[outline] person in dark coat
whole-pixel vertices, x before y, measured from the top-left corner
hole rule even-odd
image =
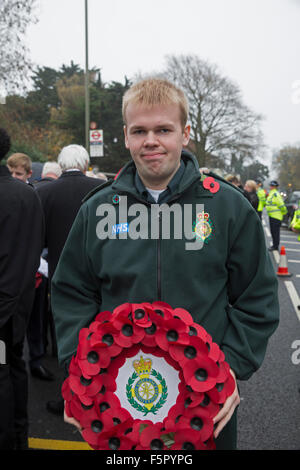
[[[42,203],[45,219],[45,245],[48,249],[48,267],[49,281],[51,282],[57,263],[74,220],[81,205],[82,200],[90,191],[104,182],[103,180],[96,178],[89,177],[85,175],[89,165],[89,156],[84,147],[77,145],[70,145],[63,148],[58,158],[58,162],[62,169],[62,174],[58,179],[48,184],[40,185],[36,187],[37,191]]]
[[[34,298],[35,288],[35,276],[39,266],[44,234],[43,215],[39,199],[34,189],[29,185],[11,176],[9,169],[4,165],[0,165],[0,341],[2,353],[0,357],[0,449],[28,449],[28,418],[27,414],[28,380],[25,364],[22,357],[25,333]],[[10,139],[5,129],[0,129],[0,162],[10,150]]]
[[[45,220],[45,245],[48,249],[48,277],[50,285],[54,273],[61,253],[74,220],[81,205],[83,198],[92,190],[105,182],[104,180],[86,176],[85,173],[88,169],[89,163],[89,155],[83,146],[75,145],[70,145],[63,148],[58,157],[58,162],[62,170],[61,176],[56,180],[50,183],[37,185],[36,188],[41,200],[43,208]],[[63,402],[54,400],[47,403],[47,410],[58,414],[63,413]],[[53,332],[54,328],[51,313],[49,321],[53,339]]]
[[[48,288],[48,264],[47,262],[48,250],[44,249],[41,255],[41,263],[36,278],[35,298],[27,329],[27,340],[29,352],[29,366],[31,375],[42,380],[53,380],[54,376],[43,364],[43,358],[45,354],[47,345],[47,332],[46,328],[48,320],[49,311]],[[54,161],[48,161],[43,165],[40,180],[33,182],[34,188],[54,181],[61,175],[62,171],[60,165]]]

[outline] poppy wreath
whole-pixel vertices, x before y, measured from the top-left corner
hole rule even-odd
[[[89,327],[80,330],[78,348],[70,363],[68,378],[63,382],[62,391],[67,415],[76,419],[81,425],[83,438],[94,450],[212,450],[216,448],[213,436],[213,420],[226,400],[234,391],[235,383],[224,354],[203,327],[193,321],[191,314],[183,308],[173,308],[166,303],[157,301],[152,303],[122,304],[113,310],[99,313]],[[177,387],[168,384],[162,372],[154,367],[149,357],[163,361],[178,378]],[[126,381],[117,379],[122,368],[128,361],[131,365],[131,373],[126,375]],[[172,404],[168,403],[169,397],[176,387],[176,394]],[[165,413],[157,422],[157,414]],[[123,398],[118,394],[122,388]]]

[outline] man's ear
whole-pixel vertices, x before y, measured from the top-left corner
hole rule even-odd
[[[127,132],[127,128],[125,124],[123,127],[125,142],[125,146],[128,150],[129,148],[128,139]]]
[[[186,125],[183,132],[183,146],[187,146],[189,142],[190,138],[190,133],[191,127],[190,125]]]

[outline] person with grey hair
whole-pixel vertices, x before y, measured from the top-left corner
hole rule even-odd
[[[58,162],[53,161],[49,161],[45,163],[43,167],[41,177],[44,179],[49,178],[56,179],[61,176],[62,172],[61,166],[60,166]]]
[[[105,182],[104,180],[90,177],[85,174],[89,165],[89,155],[85,148],[79,145],[68,145],[61,150],[57,160],[62,170],[61,176],[50,183],[38,186],[37,191],[41,200],[44,213],[45,223],[45,241],[44,245],[48,250],[48,278],[49,286],[51,286],[51,281],[65,243],[74,220],[81,205],[83,198],[93,189]],[[47,403],[47,408],[49,412],[59,413],[60,409],[63,413],[63,404],[60,400]]]
[[[76,169],[81,171],[86,172],[88,168],[90,160],[89,155],[85,148],[82,146],[74,144],[66,146],[62,149],[58,157],[58,162],[63,171],[67,171]]]

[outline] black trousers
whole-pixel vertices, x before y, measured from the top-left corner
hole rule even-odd
[[[280,241],[280,233],[281,221],[277,219],[270,217],[269,218],[271,235],[272,237],[273,247],[278,250]]]
[[[29,362],[30,368],[41,366],[41,360],[45,354],[44,332],[48,311],[48,280],[43,275],[41,283],[35,290],[35,296],[33,305],[27,328],[27,339],[29,350],[29,355],[30,359]]]
[[[28,415],[27,411],[28,403],[28,377],[25,363],[23,359],[23,350],[24,340],[14,345],[12,335],[12,326],[10,320],[4,326],[0,328],[1,353],[0,360],[0,450],[9,450],[17,448],[21,449],[26,448],[28,439]]]

